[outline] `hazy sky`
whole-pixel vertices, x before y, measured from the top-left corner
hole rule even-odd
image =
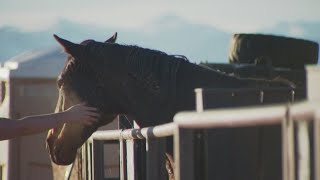
[[[244,31],[248,32],[270,27],[280,22],[290,22],[307,21],[309,22],[320,21],[320,0],[223,0],[208,0],[204,1],[186,0],[181,1],[169,0],[154,1],[150,0],[122,0],[116,1],[112,0],[88,0],[84,1],[76,0],[56,0],[52,1],[40,0],[0,0],[0,26],[9,25],[17,26],[26,30],[32,31],[45,29],[53,25],[60,19],[66,19],[71,20],[85,24],[94,24],[98,26],[120,28],[131,28],[138,29],[160,17],[170,15],[178,16],[192,23],[199,24],[205,24],[216,27],[219,29],[231,32]]]

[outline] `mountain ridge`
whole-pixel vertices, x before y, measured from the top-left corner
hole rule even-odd
[[[86,39],[94,39],[98,41],[104,41],[115,32],[118,31],[118,42],[122,44],[130,44],[163,51],[169,54],[177,54],[184,55],[189,58],[191,62],[209,61],[207,62],[223,63],[227,62],[227,56],[230,39],[232,34],[207,25],[199,24],[194,24],[178,17],[173,15],[168,15],[147,24],[138,29],[117,29],[112,27],[106,28],[83,24],[78,23],[63,19],[59,20],[55,25],[46,30],[34,32],[30,32],[22,31],[18,28],[7,26],[0,28],[0,62],[5,61],[18,54],[35,49],[54,47],[58,46],[52,36],[53,34],[57,34],[62,37],[74,42],[80,42]],[[318,35],[320,28],[320,22],[303,22],[289,23],[283,22],[267,29],[261,29],[256,33],[272,34],[291,37],[301,38],[311,40],[320,43],[320,35]]]

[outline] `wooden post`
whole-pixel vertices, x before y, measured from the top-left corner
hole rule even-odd
[[[147,141],[146,151],[147,161],[147,166],[146,164],[147,172],[147,178],[145,179],[156,180],[161,180],[165,179],[166,175],[166,169],[165,164],[166,160],[166,139],[164,138],[148,138]]]

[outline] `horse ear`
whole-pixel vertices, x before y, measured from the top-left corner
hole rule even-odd
[[[54,35],[54,37],[57,41],[63,48],[65,52],[73,56],[77,56],[81,51],[82,45],[76,44],[69,41],[61,38],[54,34],[53,37]]]
[[[114,35],[104,42],[107,43],[115,43],[117,38],[117,31]]]

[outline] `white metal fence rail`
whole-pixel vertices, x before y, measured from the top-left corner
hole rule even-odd
[[[320,110],[319,112],[320,102],[305,102],[287,106],[282,105],[266,107],[250,108],[241,108],[226,110],[211,110],[200,113],[194,112],[184,112],[176,114],[174,121],[177,125],[178,129],[195,129],[227,127],[241,127],[276,124],[281,124],[282,128],[283,172],[283,180],[290,180],[297,179],[295,176],[296,167],[294,154],[295,150],[299,153],[298,166],[298,179],[308,180],[311,176],[310,167],[310,144],[307,142],[310,142],[309,131],[307,127],[308,123],[314,123],[314,140],[315,148],[314,152],[315,162],[316,179],[319,179],[319,165],[320,161],[319,156],[319,135]],[[184,138],[184,134],[178,130],[174,135],[177,136],[176,141],[184,141],[182,142],[177,142],[175,148],[176,175],[177,175],[176,179],[186,180],[193,179],[194,176],[192,171],[193,167],[189,160],[185,158],[186,154],[181,153],[181,143],[185,144],[190,143]],[[298,138],[297,145],[295,145],[294,137],[296,132]],[[293,129],[296,124],[297,130]],[[183,170],[188,169],[187,172]],[[188,149],[185,146],[184,149]]]
[[[134,179],[135,172],[126,169],[124,162],[127,162],[134,165],[134,162],[128,162],[128,156],[132,158],[134,155],[126,155],[124,151],[126,151],[124,141],[128,140],[141,139],[145,139],[147,146],[146,154],[147,168],[147,172],[146,179],[163,179],[164,175],[165,174],[157,172],[161,169],[163,173],[165,170],[165,157],[157,158],[160,154],[165,154],[165,140],[158,139],[164,137],[173,136],[173,133],[176,126],[174,123],[169,123],[167,124],[161,125],[154,127],[150,127],[139,129],[115,130],[98,131],[93,134],[88,141],[89,145],[91,144],[92,147],[91,152],[93,152],[93,156],[91,160],[88,160],[93,162],[90,164],[94,167],[90,167],[89,178],[96,179],[101,179],[104,177],[103,170],[103,155],[101,150],[103,144],[100,142],[105,141],[118,140],[120,143],[120,179]]]

